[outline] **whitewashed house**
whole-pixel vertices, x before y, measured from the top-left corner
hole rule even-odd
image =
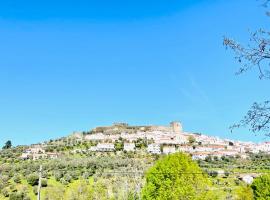
[[[169,146],[165,145],[163,148],[163,153],[166,154],[172,154],[176,152],[176,147],[174,146]]]
[[[47,158],[53,159],[57,159],[59,156],[59,154],[57,153],[47,153]]]
[[[159,144],[149,144],[147,148],[147,152],[149,153],[156,154],[161,154],[161,149]]]
[[[114,144],[110,143],[99,143],[97,146],[97,151],[102,152],[111,152],[115,151],[115,149]]]
[[[124,143],[124,151],[130,152],[131,151],[135,151],[135,144],[133,143]]]
[[[209,157],[209,153],[207,152],[194,152],[196,153],[192,153],[192,159],[195,160],[205,160],[208,155]]]

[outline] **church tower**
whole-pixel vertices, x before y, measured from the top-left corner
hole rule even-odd
[[[173,132],[179,133],[183,132],[183,128],[181,123],[179,122],[173,121],[175,122],[171,122],[170,125],[172,129]]]

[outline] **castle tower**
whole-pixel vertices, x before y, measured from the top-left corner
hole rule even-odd
[[[181,123],[179,122],[173,121],[175,122],[171,122],[170,125],[171,129],[172,127],[173,132],[175,132],[179,133],[183,132],[183,128]]]

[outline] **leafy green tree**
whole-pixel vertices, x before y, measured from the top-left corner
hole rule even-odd
[[[10,149],[12,146],[12,142],[9,140],[8,140],[3,147],[3,149]]]
[[[181,153],[177,153],[165,157],[160,160],[147,172],[146,177],[146,183],[142,191],[142,200],[173,200],[177,199],[179,200],[190,199],[194,200],[203,199],[215,199],[215,197],[210,194],[208,190],[209,184],[207,177],[200,168],[188,155]]]
[[[253,189],[254,195],[254,199],[257,200],[270,200],[270,175],[264,175],[255,179],[251,187]]]

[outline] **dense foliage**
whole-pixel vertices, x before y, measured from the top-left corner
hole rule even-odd
[[[264,175],[255,179],[255,180],[251,186],[254,192],[254,199],[257,200],[270,200],[270,175]]]
[[[207,177],[196,163],[192,161],[188,155],[181,153],[177,153],[163,158],[156,163],[147,173],[146,178],[146,184],[142,192],[142,196],[144,200],[163,200],[186,199],[209,199],[210,192],[208,191],[210,184]],[[212,196],[211,199],[215,199]]]

